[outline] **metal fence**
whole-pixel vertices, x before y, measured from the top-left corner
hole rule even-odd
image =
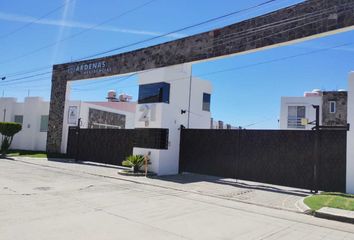
[[[70,127],[68,136],[67,155],[81,161],[89,161],[116,165],[120,165],[125,158],[133,153],[133,148],[137,147],[157,149],[167,149],[168,145],[168,129],[80,129],[76,127]]]
[[[183,129],[181,133],[180,166],[180,171],[219,176],[227,178],[233,178],[313,190],[340,191],[344,193],[346,181],[346,131],[332,130],[318,131],[318,138],[315,131],[261,130],[209,130]]]

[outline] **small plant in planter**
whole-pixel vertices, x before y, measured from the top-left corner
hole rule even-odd
[[[0,157],[6,157],[7,152],[11,145],[14,135],[20,131],[21,131],[22,127],[22,125],[17,123],[9,122],[0,122],[0,134],[2,135],[1,140]]]
[[[131,155],[127,157],[126,160],[122,162],[122,165],[127,167],[131,167],[134,173],[138,173],[140,169],[144,164],[145,157],[142,155]]]

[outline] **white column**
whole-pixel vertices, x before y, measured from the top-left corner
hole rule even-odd
[[[203,93],[211,93],[212,86],[208,81],[197,79],[193,79],[191,92],[191,105],[189,101],[190,85],[192,70],[191,64],[182,64],[158,69],[139,74],[139,84],[148,84],[162,82],[170,83],[170,94],[169,103],[161,103],[137,104],[135,120],[135,128],[165,128],[169,129],[168,149],[150,149],[134,147],[133,154],[143,154],[151,153],[150,158],[152,163],[149,167],[149,171],[155,172],[159,175],[164,175],[177,174],[179,170],[180,131],[181,124],[187,128],[188,122],[188,110],[190,106],[190,128],[210,128],[210,113],[202,110]],[[187,112],[182,114],[180,110],[184,110]],[[142,116],[143,113],[147,113],[147,115]]]
[[[348,122],[350,125],[350,131],[348,132],[347,139],[347,172],[346,189],[347,193],[351,193],[354,194],[354,72],[351,72],[349,77],[348,88]]]

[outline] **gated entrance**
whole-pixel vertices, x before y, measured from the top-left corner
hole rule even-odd
[[[315,172],[318,177],[318,190],[344,192],[346,188],[346,131],[330,130],[319,131],[319,151],[316,153],[315,148],[316,131],[260,130],[211,130],[183,129],[181,133],[180,171],[246,180],[307,189],[316,189]],[[316,169],[315,168],[317,153],[319,154],[319,161]]]
[[[56,65],[53,65],[51,98],[47,139],[47,151],[52,153],[61,151],[63,140],[63,122],[71,81],[91,79],[140,72],[153,69],[177,66],[181,64],[212,60],[217,58],[252,52],[285,45],[346,31],[354,30],[354,0],[308,0],[298,4],[260,16],[220,28],[152,46],[114,55]],[[176,173],[178,164],[179,140],[175,133],[182,127],[177,120],[171,122],[169,118],[162,118],[154,125],[145,124],[145,128],[158,127],[168,128],[171,132],[167,152],[156,152],[153,156],[155,165],[159,167],[158,174],[169,174]],[[354,192],[354,153],[348,148],[348,170],[347,183],[349,191]],[[192,85],[192,76],[189,84],[179,89],[179,93],[190,92]],[[178,112],[190,114],[192,105],[188,104]],[[241,148],[237,163],[241,166],[245,162]],[[354,140],[353,130],[348,134],[350,145]],[[149,108],[138,104],[138,109],[146,110]],[[162,107],[161,111],[168,115],[169,111]],[[351,124],[353,121],[353,115],[348,118]],[[138,151],[151,151],[147,148]],[[263,5],[273,1],[266,1]],[[166,103],[159,103],[160,107]],[[243,138],[238,142],[243,143]],[[344,140],[342,147],[346,145]],[[300,165],[296,169],[304,166]]]

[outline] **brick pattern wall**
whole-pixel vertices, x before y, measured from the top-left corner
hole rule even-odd
[[[89,111],[88,124],[88,128],[98,128],[98,127],[95,123],[111,125],[120,127],[120,129],[124,129],[125,128],[126,116],[121,114],[104,111],[90,108]]]
[[[327,126],[345,126],[347,123],[347,92],[342,92],[334,91],[332,92],[323,92],[322,103],[322,125]],[[336,104],[336,109],[335,113],[330,113],[330,102],[335,100]]]

